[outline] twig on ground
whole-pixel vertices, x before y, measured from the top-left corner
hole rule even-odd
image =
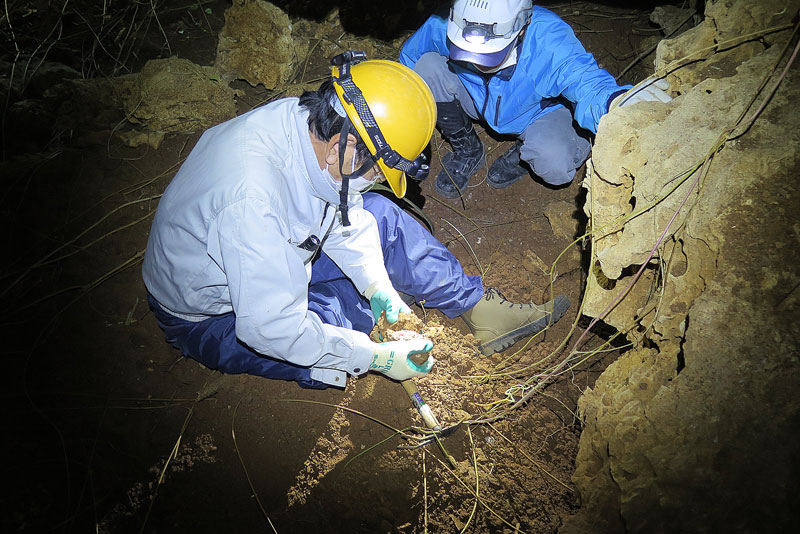
[[[231,426],[231,434],[233,441],[234,447],[247,480],[251,493],[255,500],[262,514],[271,528],[273,533],[278,534],[260,499],[250,476],[238,445],[235,433],[235,422],[236,414],[241,403],[241,399],[240,399],[233,411]]]

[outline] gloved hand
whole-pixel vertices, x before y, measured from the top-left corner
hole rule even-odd
[[[419,365],[409,358],[410,355],[428,353],[433,347],[433,343],[425,338],[406,341],[395,341],[380,343],[374,343],[373,352],[373,358],[368,369],[377,371],[393,379],[400,381],[415,377],[422,376],[430,372],[435,362],[431,355],[423,365]]]
[[[391,324],[397,322],[400,312],[406,313],[410,313],[411,309],[405,303],[394,288],[390,286],[388,287],[380,288],[373,284],[365,291],[365,296],[370,300],[370,307],[377,323],[383,311],[385,312],[387,321]]]
[[[664,79],[656,79],[650,78],[623,94],[614,99],[611,106],[612,108],[617,105],[621,107],[630,105],[644,101],[654,101],[666,103],[673,99],[665,92],[669,89],[669,83]]]

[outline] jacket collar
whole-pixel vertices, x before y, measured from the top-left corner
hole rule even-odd
[[[308,125],[308,112],[301,107],[297,107],[298,111],[295,115],[296,129],[299,141],[305,169],[308,182],[315,196],[326,202],[336,205],[339,203],[339,191],[335,190],[326,176],[324,169],[320,169],[318,161],[312,145]]]

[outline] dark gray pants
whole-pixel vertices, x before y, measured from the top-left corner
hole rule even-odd
[[[540,117],[517,136],[522,141],[521,152],[521,159],[528,163],[536,175],[549,184],[558,185],[569,183],[588,156],[591,149],[591,143],[579,134],[574,127],[572,113],[564,106],[557,106],[551,111]],[[437,102],[449,102],[457,99],[468,116],[476,120],[480,118],[476,105],[456,74],[449,70],[446,57],[434,52],[430,52],[423,55],[417,62],[414,69],[428,84]]]

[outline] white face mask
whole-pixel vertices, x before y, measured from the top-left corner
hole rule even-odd
[[[362,193],[368,191],[375,184],[377,180],[369,180],[360,176],[354,176],[349,179],[349,183],[348,185],[349,191]],[[325,177],[335,192],[340,192],[342,182],[335,179],[330,173],[328,164],[327,163],[324,172]],[[355,172],[355,163],[354,158],[351,161],[351,174]]]
[[[349,186],[350,190],[354,190],[362,193],[368,191],[376,182],[373,180],[368,180],[360,176],[349,179]]]
[[[512,65],[516,64],[517,60],[517,47],[515,46],[512,51],[501,64],[495,67],[491,68],[484,68],[473,65],[478,72],[485,74],[491,74],[495,73]]]

